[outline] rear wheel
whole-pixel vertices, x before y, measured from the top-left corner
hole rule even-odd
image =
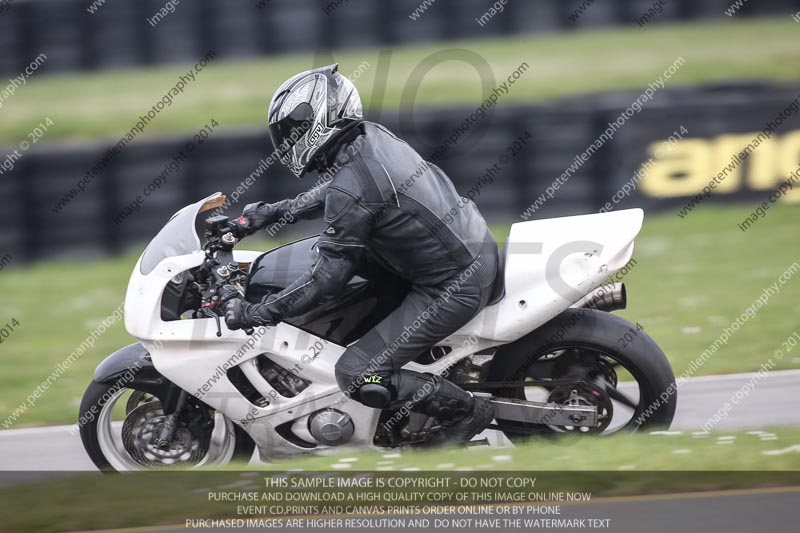
[[[497,391],[496,396],[567,405],[597,406],[600,423],[594,428],[535,424],[497,419],[498,427],[514,442],[534,436],[547,437],[588,434],[608,434],[620,431],[635,431],[641,428],[667,427],[673,421],[677,400],[674,374],[665,355],[652,338],[639,326],[607,312],[587,309],[569,309],[527,336],[501,349],[494,357],[489,377],[489,381],[571,380],[589,382],[589,386],[571,385],[504,388]]]
[[[222,465],[234,460],[249,460],[256,444],[239,426],[190,395],[177,420],[174,437],[168,444],[160,443],[157,438],[166,418],[159,399],[145,392],[94,382],[86,390],[80,408],[80,432],[83,445],[94,464],[102,471],[130,471],[172,466],[185,466]]]

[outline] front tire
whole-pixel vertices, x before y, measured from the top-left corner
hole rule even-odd
[[[524,381],[528,379],[582,379],[601,383],[610,393],[610,398],[621,398],[620,390],[633,388],[631,383],[623,383],[618,391],[617,370],[622,371],[636,383],[638,390],[633,399],[625,396],[621,410],[617,401],[605,400],[614,404],[611,410],[616,418],[620,411],[631,412],[629,420],[606,430],[604,434],[619,431],[635,431],[645,428],[668,427],[674,418],[677,402],[677,391],[674,374],[667,358],[655,341],[639,326],[610,313],[598,310],[570,308],[522,339],[501,348],[494,357],[488,381]],[[521,441],[533,436],[552,437],[564,432],[562,428],[498,420],[498,425],[511,441]],[[508,388],[497,391],[497,396],[526,399],[526,388]],[[545,394],[549,392],[551,402],[558,391],[545,388]]]
[[[147,414],[152,418],[159,413],[160,401],[156,398],[132,389],[120,388],[116,385],[92,381],[84,394],[79,411],[79,426],[82,443],[89,457],[99,470],[106,472],[143,470],[163,466],[189,466],[222,465],[235,460],[248,461],[252,456],[255,444],[243,429],[220,414],[214,414],[211,408],[190,396],[187,402],[189,408],[213,417],[213,429],[211,435],[200,435],[197,425],[182,427],[182,437],[189,442],[187,448],[177,457],[168,457],[161,465],[144,451],[132,446],[131,430],[122,422],[114,420],[114,410],[123,398],[127,398],[125,409],[125,420],[132,416]],[[209,443],[206,450],[200,449],[203,457],[198,457],[197,441],[205,442]],[[139,443],[143,431],[139,428]],[[131,401],[135,396],[136,402]]]

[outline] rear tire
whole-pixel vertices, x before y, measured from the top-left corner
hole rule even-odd
[[[128,469],[119,468],[119,461],[115,461],[116,467],[106,456],[101,445],[99,432],[101,416],[105,409],[113,409],[113,405],[107,405],[120,391],[115,389],[114,384],[105,384],[92,381],[83,396],[79,411],[79,427],[82,443],[89,457],[99,470],[106,472],[114,472]],[[245,431],[237,425],[226,420],[233,434],[234,442],[232,446],[233,450],[229,461],[249,461],[253,454],[255,443]],[[140,469],[147,469],[144,465]]]
[[[669,427],[674,417],[677,401],[677,393],[674,374],[667,358],[655,341],[644,331],[622,318],[607,312],[597,310],[572,308],[565,311],[530,334],[508,345],[502,347],[495,353],[487,381],[523,381],[534,364],[542,361],[544,356],[567,348],[602,354],[619,362],[635,379],[639,387],[639,399],[630,421],[619,429],[627,431],[635,431],[644,428]],[[560,435],[547,426],[497,420],[498,425],[511,441],[521,441],[534,435],[548,437]],[[509,388],[496,391],[497,397],[525,398],[523,388]],[[636,335],[629,334],[632,327]],[[560,376],[542,376],[556,378]]]

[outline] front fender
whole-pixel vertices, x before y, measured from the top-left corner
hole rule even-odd
[[[156,370],[150,358],[150,354],[141,343],[135,343],[118,350],[110,355],[97,366],[93,378],[96,383],[108,384],[118,388],[127,388],[137,390],[151,394],[159,399],[164,407],[166,415],[174,412],[181,391],[179,387],[163,376]]]

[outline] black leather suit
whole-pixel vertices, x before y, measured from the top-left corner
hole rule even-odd
[[[278,203],[278,214],[290,220],[314,218],[324,213],[327,228],[320,234],[317,261],[310,270],[281,292],[268,297],[263,308],[276,320],[304,314],[323,298],[336,296],[367,257],[412,284],[412,289],[399,308],[348,348],[335,366],[339,386],[357,400],[374,407],[405,408],[437,417],[458,417],[467,413],[472,404],[470,395],[446,380],[400,368],[461,327],[487,304],[497,273],[497,245],[475,204],[458,194],[450,180],[439,168],[425,161],[406,143],[378,124],[363,122],[353,129],[330,162],[332,181],[293,200]],[[392,394],[386,399],[367,398],[359,393],[365,382],[382,384]]]

